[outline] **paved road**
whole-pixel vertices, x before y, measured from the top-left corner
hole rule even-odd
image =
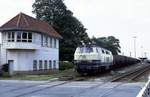
[[[75,82],[56,81],[50,83],[46,81],[18,81],[0,80],[0,97],[136,97],[136,96],[142,87],[143,87],[144,83],[107,83],[99,82],[85,81],[79,82],[81,81]]]

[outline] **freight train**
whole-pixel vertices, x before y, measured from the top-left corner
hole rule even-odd
[[[88,73],[86,74],[93,73],[102,72],[108,70],[116,68],[125,66],[135,64],[139,62],[140,62],[140,60],[135,58],[119,55],[112,55],[112,52],[108,50],[101,47],[95,46],[91,45],[93,46],[85,46],[77,47],[74,55],[74,60],[76,67],[76,71],[81,74],[83,74]]]

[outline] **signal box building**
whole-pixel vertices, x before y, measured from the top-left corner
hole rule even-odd
[[[47,23],[43,21],[41,21],[29,16],[22,13],[20,13],[9,21],[0,27],[2,43],[1,44],[0,64],[2,65],[5,64],[9,64],[9,69],[11,73],[11,74],[23,72],[49,71],[49,70],[58,69],[59,67],[59,39],[63,38]]]

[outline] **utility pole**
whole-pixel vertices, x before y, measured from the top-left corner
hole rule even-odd
[[[124,52],[122,52],[122,55],[124,55]]]
[[[147,58],[147,53],[145,51],[144,55],[145,53],[145,58]]]
[[[135,36],[133,37],[134,41],[134,56],[136,59],[136,38],[138,37]]]
[[[130,56],[131,58],[132,54],[130,51]]]
[[[142,54],[144,54],[143,50],[144,52],[143,47],[142,45],[141,47],[141,56],[143,59],[144,55]]]

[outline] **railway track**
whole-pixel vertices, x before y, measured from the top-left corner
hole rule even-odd
[[[34,90],[29,92],[23,93],[19,95],[13,97],[21,97],[31,94],[41,91],[47,89],[51,88],[62,85],[69,83],[71,81],[67,81],[65,82],[64,82],[50,86],[46,86],[46,87]],[[41,85],[36,85],[39,86]]]
[[[73,82],[71,81],[64,81],[66,82],[61,82],[57,84],[49,86],[49,85],[42,87],[44,86],[42,86],[39,88],[35,90],[31,88],[35,87],[39,87],[40,85],[45,85],[49,83],[45,82],[47,83],[38,84],[33,86],[27,87],[21,89],[19,88],[14,90],[8,91],[11,92],[16,91],[14,92],[15,94],[17,90],[19,90],[26,91],[26,92],[18,94],[16,94],[10,97],[26,97],[27,95],[27,97],[33,94],[33,93],[37,93],[41,91],[45,91],[44,90],[52,88],[66,84]],[[98,87],[100,87],[107,84],[107,83],[111,83],[109,82],[101,82],[103,83],[98,83],[98,84],[91,87],[87,88],[80,92],[74,95],[70,96],[71,97],[77,97],[82,95],[82,93],[85,93],[89,91],[89,89],[92,90]],[[112,90],[118,87],[123,84],[125,83],[117,83],[119,84],[115,86],[110,89],[109,88],[106,92],[105,90],[105,93],[102,93],[103,96],[101,97],[103,97],[108,93],[112,91],[114,91]],[[23,89],[28,89],[26,88],[29,88],[29,90],[32,90],[27,92],[26,90]],[[2,92],[1,96],[6,96],[4,95],[3,94],[3,93]],[[9,92],[4,92],[7,93]]]
[[[41,83],[39,84],[31,85],[24,87],[19,87],[14,89],[8,90],[10,91],[5,91],[5,93],[8,92],[12,92],[20,90],[32,89],[34,90],[30,91],[18,94],[19,95],[12,96],[15,97],[23,97],[31,94],[36,93],[40,91],[44,91],[43,90],[52,88],[66,84],[73,82],[71,81],[62,81],[62,82],[50,85],[47,84],[55,82],[54,83],[56,82],[54,81],[49,81],[47,82]],[[88,88],[92,90],[94,89],[101,86],[108,84],[106,83],[115,82],[127,80],[125,81],[131,81],[135,80],[140,76],[149,70],[150,70],[150,65],[146,65],[148,66],[145,66],[141,68],[137,68],[136,70],[123,74],[120,75],[113,78],[108,82],[103,82],[98,84]],[[79,94],[79,95],[83,93],[88,92],[86,88],[85,90],[84,90],[77,94]],[[124,83],[120,83],[117,85],[118,86],[113,88],[116,88]],[[111,89],[106,92],[112,91],[112,89]],[[44,87],[41,87],[39,86],[41,86],[44,85]],[[36,88],[37,86],[38,87],[39,87],[41,88]],[[4,94],[2,93],[0,93],[0,94]],[[73,95],[72,97],[74,97]],[[82,79],[83,81],[83,78]]]
[[[102,83],[89,88],[89,89],[93,89],[107,84],[111,82],[122,82],[122,80],[134,81],[135,80],[143,74],[149,70],[150,70],[150,65],[146,65],[146,66],[139,68],[136,69],[136,70],[128,72],[124,74],[122,74],[118,76],[114,77],[108,81],[106,82],[104,82]],[[124,84],[125,83],[118,83],[118,85],[114,87],[113,88],[106,91],[101,97],[105,97],[110,91],[114,91],[112,90],[114,89]],[[79,93],[77,94],[81,94],[88,91],[85,91],[87,90],[83,91],[82,91]],[[72,97],[74,97],[73,95]]]
[[[11,97],[22,97],[30,95],[34,93],[36,93],[40,91],[44,91],[44,90],[52,88],[63,85],[73,82],[71,81],[64,81],[62,82],[61,82],[57,84],[51,85],[47,85],[48,84],[53,82],[47,82],[39,84],[27,86],[25,87],[21,87],[14,89],[8,90],[10,91],[5,91],[5,93],[1,93],[2,97],[3,95],[4,94],[10,92],[15,92],[19,90],[26,91],[26,89],[28,89],[32,91],[28,91],[23,93],[17,94]],[[91,87],[87,88],[93,90],[94,89],[101,86],[105,85],[110,82],[104,82],[100,83]],[[77,95],[70,96],[73,97],[79,97],[77,96],[83,93],[84,93],[89,91],[86,89],[78,93],[77,94]],[[122,84],[118,84],[118,85],[113,88],[115,88],[123,84],[121,83]],[[109,91],[105,91],[108,92],[113,90],[111,89],[107,90]],[[36,89],[34,88],[38,87],[41,86],[41,87]],[[46,85],[48,86],[46,86],[42,87],[42,85]]]
[[[0,93],[2,96],[4,94],[5,96],[5,93],[11,92],[15,92],[19,90],[23,90],[22,91],[27,89],[31,89],[33,90],[29,92],[25,92],[18,95],[12,96],[15,97],[21,97],[35,93],[43,90],[52,88],[66,84],[71,83],[73,80],[72,81],[70,77],[69,79],[71,80],[67,81],[62,81],[57,83],[59,84],[54,84],[56,81],[49,81],[37,84],[25,86],[23,86],[12,89],[9,90],[4,92],[5,91],[1,92]],[[80,78],[78,78],[77,81],[84,80],[82,77]],[[51,82],[53,85],[47,85],[50,84]],[[44,86],[45,87],[40,87],[40,86]],[[38,87],[37,88],[37,89],[34,88]],[[38,88],[39,87],[41,88]]]
[[[9,92],[14,92],[19,90],[23,90],[22,91],[26,89],[33,89],[33,90],[29,92],[25,92],[18,95],[12,96],[15,97],[20,97],[34,93],[39,91],[51,88],[62,85],[72,82],[70,81],[63,81],[57,84],[51,85],[50,85],[47,84],[52,83],[54,83],[56,81],[47,81],[49,82],[45,82],[38,84],[36,84],[27,86],[23,87],[25,86],[16,88],[12,89],[8,90],[10,91],[1,92],[0,94],[2,95]],[[44,86],[42,85],[48,85],[44,87],[38,88],[39,86]],[[35,89],[36,87],[37,87],[37,89]]]
[[[29,91],[22,93],[14,95],[13,97],[22,97],[27,96],[31,94],[36,93],[40,91],[44,91],[44,90],[52,88],[63,85],[73,82],[71,81],[63,81],[56,84],[50,85],[47,84],[55,82],[54,83],[56,82],[54,81],[47,81],[49,82],[39,83],[41,84],[30,85],[25,87],[21,87],[9,90],[10,91],[5,91],[5,93],[3,92],[4,93],[0,93],[2,95],[9,92],[15,92],[19,90],[26,91],[26,89],[30,89],[32,91]],[[108,84],[106,83],[111,83],[109,82],[104,82],[100,83],[91,87],[87,88],[93,90],[94,89],[101,86]],[[79,95],[83,93],[88,92],[86,88],[85,90],[84,90],[80,92],[76,95],[71,96],[72,97],[79,97],[77,95]],[[115,88],[123,84],[123,83],[119,84],[118,85],[113,88]],[[107,90],[109,91],[105,91],[108,92],[113,90],[111,89]],[[45,85],[44,86],[44,87],[41,86]]]
[[[150,70],[150,65],[146,65],[148,66],[145,66],[141,68],[135,69],[137,70],[132,71],[122,74],[119,75],[111,79],[111,82],[116,82],[120,81],[118,82],[127,81],[135,81],[140,77],[146,72]]]

